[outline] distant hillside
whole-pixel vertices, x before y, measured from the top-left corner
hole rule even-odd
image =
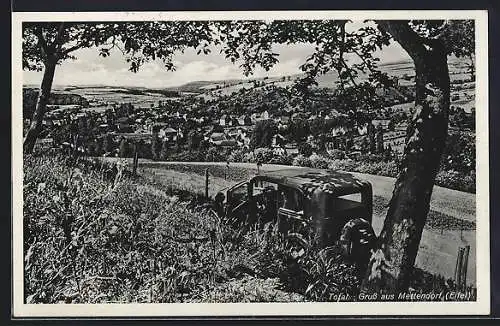
[[[272,84],[276,86],[285,87],[292,84],[295,79],[300,78],[303,74],[297,74],[274,77],[267,77],[244,79],[218,80],[212,81],[194,81],[179,86],[166,88],[168,90],[183,92],[189,92],[201,94],[217,90],[217,92],[226,95],[234,91],[238,91],[242,88],[252,88],[255,81],[266,84]],[[380,65],[380,70],[394,76],[400,76],[406,73],[410,73],[414,71],[413,64],[409,61],[399,61],[401,62],[396,62]],[[335,85],[338,80],[337,72],[329,72],[325,74],[317,77],[318,87],[321,88],[335,88]],[[359,74],[359,79],[366,79],[368,75]]]
[[[223,85],[227,86],[235,84],[241,80],[217,80],[215,81],[196,81],[190,82],[179,86],[164,88],[167,90],[181,92],[196,93],[200,93],[204,92],[206,87],[210,88],[212,87],[216,87],[216,85]]]
[[[301,77],[301,73],[295,75],[287,76],[229,80],[205,81],[195,81],[179,86],[166,89],[196,93],[199,97],[203,97],[209,99],[238,92],[242,89],[258,89],[270,85],[281,87],[286,87],[293,84],[294,80]],[[412,78],[415,76],[414,66],[412,62],[408,60],[402,60],[379,65],[380,71],[386,73],[390,76],[398,77],[407,87],[413,84]],[[467,69],[464,60],[453,57],[448,59],[450,73],[452,80],[456,79],[467,78],[466,73]],[[334,89],[339,78],[336,72],[331,71],[325,74],[317,76],[316,80],[319,88],[325,88]],[[368,73],[363,73],[359,72],[357,79],[361,81],[368,79]],[[256,81],[260,86],[254,85]]]

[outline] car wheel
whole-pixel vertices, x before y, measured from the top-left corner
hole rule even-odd
[[[347,259],[355,264],[359,268],[365,268],[371,255],[371,251],[375,246],[377,238],[372,227],[369,222],[361,218],[357,218],[351,220],[345,224],[342,230],[340,238],[340,243],[344,255]]]

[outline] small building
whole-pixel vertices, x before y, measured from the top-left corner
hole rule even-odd
[[[178,131],[170,127],[166,127],[159,130],[158,135],[161,139],[168,141],[177,141]]]

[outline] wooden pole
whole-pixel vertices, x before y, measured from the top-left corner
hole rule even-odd
[[[462,266],[461,271],[462,269],[462,276],[461,280],[462,282],[462,286],[465,290],[466,286],[467,273],[468,265],[468,261],[470,250],[470,245],[467,245],[465,248],[464,258],[463,259]]]
[[[136,144],[135,142],[134,147],[134,152],[133,169],[133,175],[136,176],[137,174],[138,158],[137,142]]]
[[[460,286],[461,282],[461,268],[463,260],[464,250],[464,248],[463,247],[459,247],[458,252],[456,265],[455,272],[455,284],[456,282],[457,286]]]
[[[208,192],[209,186],[209,170],[207,167],[205,170],[205,196],[208,200],[209,196],[209,190]]]

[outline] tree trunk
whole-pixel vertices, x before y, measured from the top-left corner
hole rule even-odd
[[[31,153],[33,150],[37,139],[42,129],[42,124],[43,118],[45,114],[46,108],[51,92],[52,85],[56,66],[56,60],[52,59],[48,59],[45,65],[44,73],[36,106],[33,116],[31,120],[30,126],[26,134],[23,145],[25,153]]]
[[[408,289],[423,230],[429,209],[431,196],[436,175],[438,171],[447,133],[450,98],[450,83],[447,62],[447,56],[443,43],[434,39],[431,46],[422,39],[404,22],[386,22],[378,22],[379,29],[390,33],[395,40],[400,43],[413,59],[416,71],[416,90],[415,111],[407,130],[406,144],[402,162],[382,231],[379,238],[379,247],[372,256],[362,287],[362,292],[382,292],[395,293]]]

